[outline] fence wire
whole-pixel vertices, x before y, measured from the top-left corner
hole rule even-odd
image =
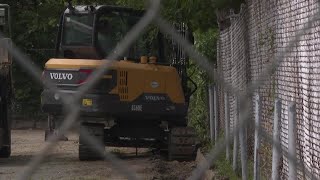
[[[281,131],[281,146],[284,151],[288,150],[288,104],[291,100],[297,104],[297,159],[301,160],[300,167],[298,171],[298,179],[320,178],[319,153],[320,140],[318,135],[319,131],[319,91],[317,86],[319,85],[318,70],[319,66],[318,31],[320,26],[319,21],[319,1],[313,0],[310,1],[300,0],[293,1],[289,0],[282,0],[278,1],[274,0],[257,0],[259,1],[248,0],[239,14],[229,13],[230,26],[220,31],[218,55],[218,67],[227,73],[226,81],[237,78],[246,80],[255,85],[248,88],[246,93],[254,89],[259,94],[262,101],[261,132],[263,129],[265,135],[272,135],[273,123],[274,102],[276,98],[282,100],[283,104],[282,108]],[[262,143],[261,156],[263,164],[261,165],[265,178],[271,174],[271,149],[274,144],[264,138]],[[282,179],[288,179],[288,157],[284,155],[282,163],[281,176]],[[247,87],[247,84],[234,84],[238,88]],[[250,139],[252,132],[248,131],[248,143],[253,143]],[[256,115],[252,112],[248,111],[250,120]],[[220,88],[218,94],[225,93],[226,89]],[[219,102],[219,108],[224,110],[223,102]],[[220,116],[220,121],[225,121],[224,116]],[[240,51],[240,56],[232,56]],[[254,96],[251,100],[255,102]],[[238,80],[235,82],[239,83],[242,82]],[[248,148],[249,155],[251,148]],[[248,74],[239,74],[239,72]],[[235,108],[231,106],[230,109]]]
[[[218,45],[218,70],[214,73],[214,67],[209,63],[208,59],[195,50],[193,46],[174,30],[173,26],[159,14],[160,0],[150,0],[150,5],[144,17],[140,20],[115,49],[115,53],[109,55],[106,59],[117,59],[142,33],[146,27],[152,23],[158,26],[163,33],[171,36],[199,66],[209,74],[219,86],[218,94],[220,107],[219,111],[220,129],[224,129],[224,92],[231,94],[228,99],[231,112],[230,124],[232,128],[231,134],[238,133],[240,129],[247,127],[251,124],[253,115],[252,106],[254,92],[262,93],[263,112],[262,127],[257,127],[266,141],[265,146],[276,145],[278,151],[283,151],[284,161],[283,178],[287,179],[288,169],[286,163],[289,159],[296,159],[286,153],[287,143],[287,123],[288,119],[284,104],[282,114],[281,142],[274,142],[271,135],[272,125],[272,106],[275,96],[286,102],[293,100],[298,104],[298,145],[297,149],[299,155],[297,163],[300,179],[304,176],[301,170],[305,170],[307,175],[320,178],[319,152],[320,146],[320,139],[318,134],[320,126],[318,121],[320,97],[318,93],[319,75],[319,51],[318,47],[319,37],[317,33],[320,27],[318,14],[319,4],[314,0],[308,1],[298,0],[266,1],[268,0],[248,1],[239,14],[230,13],[230,20],[231,26],[221,30]],[[70,97],[64,94],[53,84],[49,82],[42,84],[60,95],[69,113],[60,127],[59,135],[64,134],[74,125],[79,115],[79,107],[76,102],[82,97],[108,69],[113,62],[102,64],[89,78],[89,82],[82,86],[74,97]],[[34,66],[30,58],[14,46],[1,43],[0,45],[6,47],[19,65],[23,68],[39,83],[44,83],[40,80],[41,72],[39,67]],[[36,170],[40,167],[43,160],[57,143],[59,137],[53,136],[48,144],[33,158],[19,175],[18,179],[29,179]],[[105,155],[105,159],[111,162],[114,168],[129,179],[136,179],[136,174],[129,169],[121,160],[109,153],[99,152]],[[227,142],[231,142],[232,136],[230,140],[221,139],[206,157],[211,164],[224,149]],[[194,171],[189,179],[199,179],[209,166],[201,163]],[[84,132],[80,132],[87,142],[93,145],[95,149],[100,150],[101,145]],[[240,119],[236,125],[233,121],[236,115],[236,99],[239,99],[240,108],[239,113]],[[250,144],[254,142],[249,138],[252,131],[248,128],[248,139],[249,147],[247,151],[251,151]]]

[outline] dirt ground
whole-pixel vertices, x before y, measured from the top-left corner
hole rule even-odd
[[[81,180],[110,179],[125,179],[109,162],[105,161],[81,162],[78,159],[78,136],[74,133],[68,134],[69,141],[61,142],[53,149],[49,156],[33,175],[31,179],[64,179]],[[135,153],[135,149],[131,148],[105,148],[116,155],[126,164],[125,168],[135,172],[138,176],[139,179],[148,179],[152,180],[161,179],[186,179],[195,167],[195,162],[179,162],[175,161],[169,162],[164,160],[153,154],[147,149],[139,149],[137,157]],[[16,179],[18,174],[23,170],[26,165],[44,146],[46,142],[44,142],[44,130],[14,130],[12,133],[12,156],[8,159],[0,159],[0,179]]]

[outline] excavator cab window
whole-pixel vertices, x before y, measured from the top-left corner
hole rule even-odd
[[[93,24],[94,16],[89,14],[81,15],[69,15],[65,17],[64,27],[63,44],[66,45],[88,46],[92,45],[92,40],[93,40],[92,36],[93,32]]]
[[[112,12],[108,12],[110,13],[103,14],[97,17],[96,28],[96,43],[99,50],[101,54],[105,57],[110,53],[123,38],[125,34],[123,26],[124,26],[124,24],[118,14]]]
[[[57,56],[61,57],[75,59],[73,58],[90,59],[104,59],[114,50],[118,43],[125,39],[125,37],[130,30],[141,20],[144,12],[131,9],[108,6],[97,6],[93,12],[82,7],[84,6],[78,6],[73,10],[66,10],[61,19],[57,45]],[[134,61],[139,62],[141,56],[156,56],[160,60],[164,61],[163,44],[159,38],[159,29],[154,26],[148,26],[145,30],[131,45],[124,53],[119,56],[119,60],[126,58]],[[116,54],[118,52],[112,52]]]
[[[127,34],[138,22],[142,17],[131,13],[115,11],[110,11],[101,14],[97,16],[96,31],[96,40],[98,48],[105,57],[112,52],[119,42],[120,43],[124,39]],[[152,50],[152,46],[149,45],[152,43],[148,42],[150,39],[150,29],[148,28],[146,32],[137,39],[122,56],[132,60],[138,60],[143,55],[149,55]],[[145,37],[149,35],[149,39]],[[155,55],[157,54],[152,54]]]

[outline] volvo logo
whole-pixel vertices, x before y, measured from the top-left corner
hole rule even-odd
[[[151,87],[153,88],[155,88],[159,87],[159,83],[155,81],[154,81],[152,82],[151,83]]]
[[[153,95],[145,95],[145,100],[148,101],[166,101],[166,97],[165,96]]]
[[[73,79],[73,75],[70,73],[50,73],[50,78],[56,80],[71,80]]]

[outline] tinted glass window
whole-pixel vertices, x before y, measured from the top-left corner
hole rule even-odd
[[[104,55],[106,56],[111,53],[119,42],[124,39],[126,35],[134,26],[134,25],[138,23],[141,17],[133,15],[128,13],[122,12],[109,12],[98,17],[97,28],[97,41],[99,46],[103,51]],[[132,59],[138,59],[142,56],[146,55],[149,56],[153,55],[154,56],[158,56],[158,45],[157,34],[158,30],[154,27],[148,27],[144,33],[140,35],[140,36],[132,45],[123,56]]]
[[[63,44],[66,45],[72,45],[79,46],[92,45],[93,24],[94,17],[95,16],[86,14],[87,15],[68,15],[65,17],[63,33]]]

